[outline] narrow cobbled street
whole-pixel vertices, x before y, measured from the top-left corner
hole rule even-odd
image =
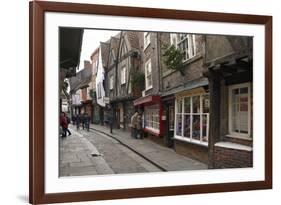
[[[138,140],[131,138],[129,133],[118,130],[114,130],[114,134],[111,135],[107,127],[92,124],[89,132],[81,128],[77,131],[75,126],[70,125],[69,127],[72,135],[60,139],[60,176],[102,175],[109,174],[136,173],[171,171],[207,169],[207,165],[202,163],[178,154],[171,149],[159,145],[147,139]]]

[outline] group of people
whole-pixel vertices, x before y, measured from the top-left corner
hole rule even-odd
[[[62,137],[66,137],[68,132],[68,136],[72,134],[71,133],[69,129],[68,130],[68,126],[70,122],[70,120],[68,116],[67,116],[65,112],[61,112],[60,117],[60,125],[62,130],[61,135]]]
[[[78,131],[80,127],[81,124],[84,131],[85,128],[88,132],[89,131],[90,123],[90,117],[86,111],[85,113],[77,115],[73,115],[72,120],[74,125],[76,125]]]
[[[131,132],[132,138],[139,139],[143,139],[142,126],[142,116],[140,112],[138,111],[137,111],[132,115],[131,120]]]

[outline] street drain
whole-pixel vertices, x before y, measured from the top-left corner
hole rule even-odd
[[[97,157],[102,156],[104,155],[100,154],[92,153],[91,156],[93,157]]]

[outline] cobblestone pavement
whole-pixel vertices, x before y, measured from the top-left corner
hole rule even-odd
[[[173,171],[201,169],[207,169],[207,165],[183,156],[176,153],[171,149],[159,145],[147,139],[140,140],[132,139],[129,133],[118,130],[114,130],[114,133],[111,135],[108,128],[97,125],[91,125],[91,131],[81,130],[77,131],[71,124],[69,127],[72,133],[72,135],[65,138],[60,138],[60,168],[59,172],[60,176],[75,176],[104,174],[136,173],[168,171]]]

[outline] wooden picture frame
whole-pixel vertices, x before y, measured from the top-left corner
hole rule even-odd
[[[30,121],[29,156],[29,202],[33,204],[50,203],[114,199],[144,197],[163,196],[189,194],[237,191],[247,190],[266,189],[272,188],[272,16],[266,16],[207,12],[161,9],[112,6],[84,4],[32,1],[29,6],[30,33],[29,36],[30,50],[29,59],[30,63],[29,82],[30,101],[29,108]],[[135,17],[166,19],[191,20],[209,22],[242,23],[261,25],[265,27],[265,66],[264,76],[265,82],[265,142],[264,146],[265,152],[265,179],[260,181],[238,182],[190,185],[170,186],[142,188],[107,190],[60,193],[45,193],[45,183],[44,179],[45,173],[45,166],[44,162],[45,156],[44,138],[45,138],[44,111],[45,99],[49,96],[45,96],[44,61],[45,46],[44,43],[44,18],[45,12],[60,12],[80,14],[90,14]]]

